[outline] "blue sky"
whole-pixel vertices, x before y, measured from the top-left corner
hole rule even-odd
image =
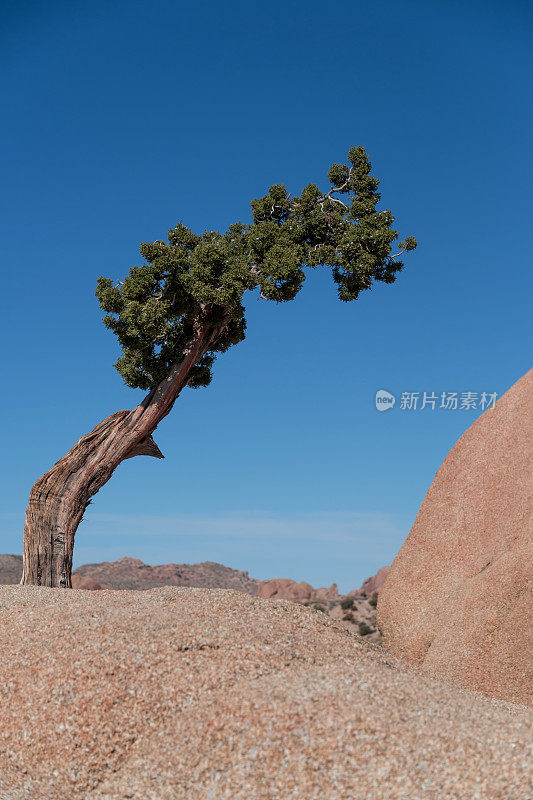
[[[274,182],[284,182],[293,193],[310,181],[323,184],[330,163],[343,160],[351,144],[365,144],[381,182],[384,207],[391,207],[402,235],[414,234],[420,243],[394,286],[381,285],[352,304],[339,304],[328,273],[312,273],[295,302],[279,306],[248,299],[248,339],[218,359],[210,388],[185,391],[155,435],[166,461],[138,458],[127,461],[97,496],[77,534],[76,564],[131,555],[152,563],[216,560],[261,578],[281,576],[352,588],[398,552],[442,458],[480,410],[403,410],[375,411],[376,390],[505,392],[531,365],[531,63],[532,7],[526,2],[270,2],[92,2],[5,3],[1,46],[3,191],[2,415],[4,459],[0,512],[0,552],[20,552],[24,509],[31,484],[83,434],[110,412],[136,405],[143,393],[125,388],[112,365],[118,354],[113,337],[102,325],[93,287],[99,274],[118,278],[139,261],[138,243],[159,238],[180,219],[195,230],[218,229],[249,217],[249,202]]]

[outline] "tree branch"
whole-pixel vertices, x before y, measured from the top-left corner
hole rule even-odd
[[[123,460],[141,455],[151,456],[156,458],[163,459],[164,456],[151,436],[150,436],[138,442],[124,458]]]
[[[406,250],[408,248],[403,248],[402,250],[397,253],[393,255],[390,255],[389,258],[394,259],[398,257],[403,254]]]

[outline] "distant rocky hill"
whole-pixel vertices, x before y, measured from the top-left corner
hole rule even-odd
[[[137,558],[123,557],[114,562],[105,562],[83,565],[73,571],[73,588],[94,589],[148,589],[166,586],[177,586],[197,588],[219,588],[240,590],[252,595],[257,595],[257,587],[260,582],[249,577],[247,572],[233,569],[214,562],[206,562],[195,564],[170,564],[154,566],[145,564]],[[22,572],[22,557],[18,555],[0,555],[0,584],[19,584]]]
[[[22,573],[22,556],[18,555],[7,555],[0,555],[0,584],[16,584],[20,582]]]
[[[195,588],[212,588],[233,589],[256,595],[259,582],[249,577],[247,572],[233,569],[214,562],[205,562],[194,564],[171,564],[153,566],[145,564],[138,558],[122,557],[114,562],[104,562],[80,566],[73,573],[73,588],[97,589],[101,588],[124,589],[148,589],[166,586],[177,586]]]

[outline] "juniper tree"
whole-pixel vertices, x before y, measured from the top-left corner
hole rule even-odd
[[[24,529],[23,583],[70,588],[74,535],[91,497],[108,481],[121,461],[141,454],[164,458],[151,436],[159,423],[171,410],[183,387],[207,386],[210,382],[216,356],[244,339],[246,327],[244,293],[257,291],[262,299],[279,303],[292,300],[300,290],[310,268],[330,268],[340,301],[350,302],[378,281],[393,283],[403,266],[400,255],[417,247],[413,236],[399,243],[397,253],[391,253],[398,234],[393,227],[394,217],[389,210],[379,210],[379,184],[363,147],[352,147],[345,164],[333,164],[328,172],[329,188],[323,192],[316,184],[308,184],[298,197],[290,195],[283,184],[272,185],[265,196],[251,201],[252,222],[232,224],[226,232],[208,231],[198,235],[181,223],[169,231],[167,240],[141,244],[142,265],[133,267],[123,281],[100,277],[95,294],[104,313],[104,323],[117,337],[123,351],[115,366],[127,386],[148,392],[136,409],[117,411],[102,421],[35,483],[30,494]]]

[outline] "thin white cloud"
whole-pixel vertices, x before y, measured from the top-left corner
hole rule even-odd
[[[122,536],[158,534],[197,538],[199,536],[234,538],[262,537],[323,542],[348,543],[361,542],[375,543],[377,539],[396,540],[402,533],[392,516],[376,512],[319,512],[300,514],[274,515],[258,511],[228,513],[224,515],[159,515],[135,516],[116,514],[88,514],[84,527],[99,532]]]

